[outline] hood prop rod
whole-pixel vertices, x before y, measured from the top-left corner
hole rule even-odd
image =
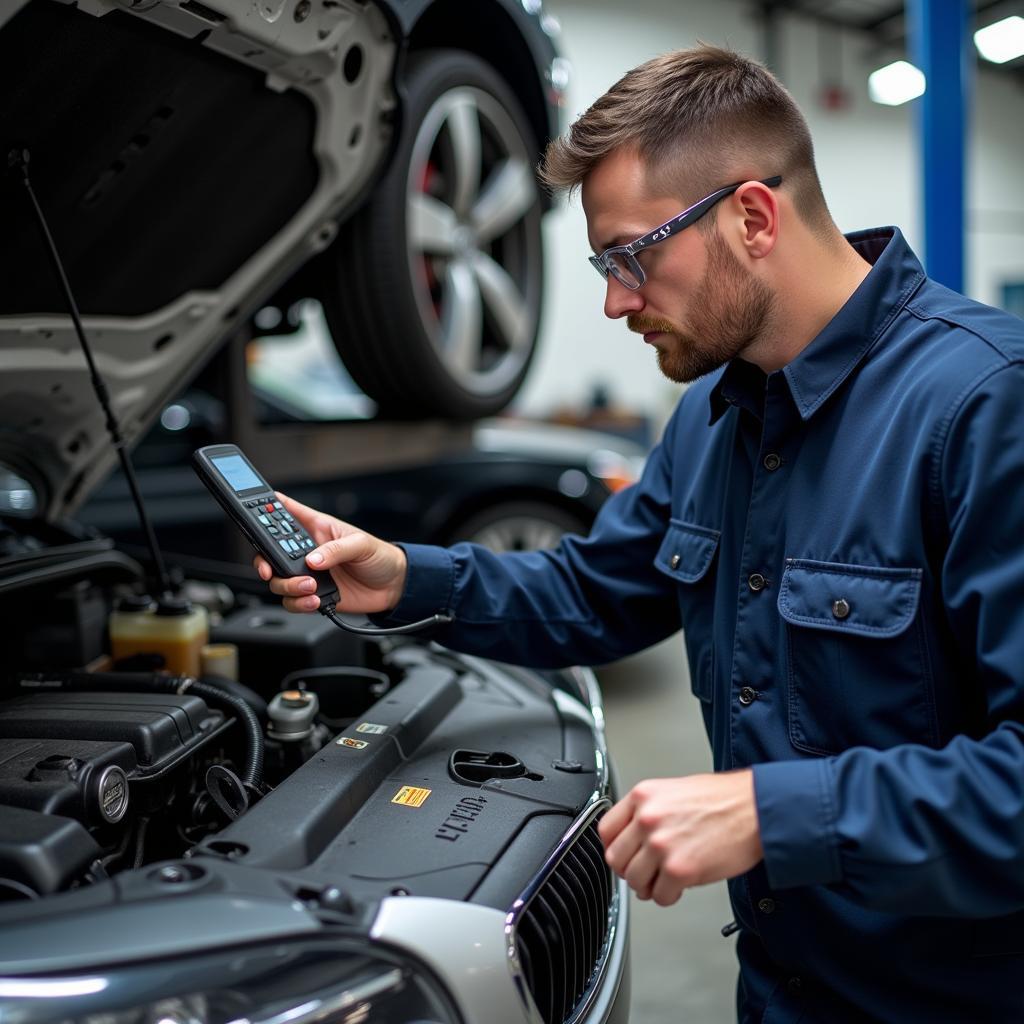
[[[14,148],[8,154],[8,168],[12,173],[19,174],[30,200],[49,255],[63,292],[77,336],[85,356],[94,390],[105,414],[107,428],[120,461],[122,470],[129,487],[152,556],[159,588],[161,595],[171,594],[173,590],[157,540],[140,491],[135,473],[118,423],[109,401],[109,394],[105,384],[97,369],[81,320],[76,302],[45,216],[32,187],[28,169],[30,154],[26,148]]]

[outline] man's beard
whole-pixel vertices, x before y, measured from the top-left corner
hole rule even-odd
[[[720,234],[716,232],[709,237],[707,265],[703,276],[694,293],[686,332],[670,321],[632,314],[626,319],[629,329],[638,333],[663,332],[673,337],[665,346],[656,348],[659,368],[666,377],[680,383],[689,383],[721,367],[761,337],[773,313],[774,296],[768,287],[744,269]]]

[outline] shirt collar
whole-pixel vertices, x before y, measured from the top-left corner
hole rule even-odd
[[[766,376],[760,368],[739,358],[735,358],[725,368],[710,393],[711,415],[709,425],[713,425],[731,406],[744,407],[760,420],[763,410]]]
[[[922,266],[897,227],[884,227],[847,234],[846,239],[873,267],[854,293],[821,332],[782,370],[799,413],[805,421],[831,396],[873,347],[925,277]],[[749,405],[751,385],[758,385],[757,406],[763,403],[763,373],[759,382],[747,363],[737,359],[727,366],[710,393],[711,423],[716,422],[731,404]]]

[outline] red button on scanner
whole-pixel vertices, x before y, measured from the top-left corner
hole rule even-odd
[[[274,507],[273,503],[268,503],[264,506],[266,513],[271,513],[274,511]]]

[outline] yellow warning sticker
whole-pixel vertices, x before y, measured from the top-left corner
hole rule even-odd
[[[336,741],[337,745],[340,745],[355,749],[362,749],[368,746],[367,741],[351,738],[346,736],[342,736]]]
[[[423,804],[432,791],[429,789],[407,786],[403,786],[393,798],[391,802],[408,806],[418,807]]]
[[[356,727],[356,731],[361,733],[382,734],[386,732],[388,727],[385,725],[367,722],[362,722]]]

